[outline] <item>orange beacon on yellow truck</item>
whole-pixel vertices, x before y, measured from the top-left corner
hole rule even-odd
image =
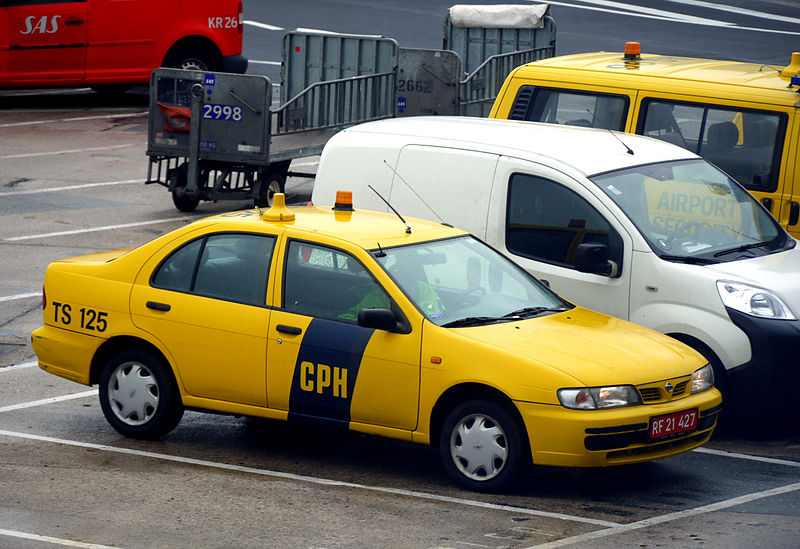
[[[761,64],[642,54],[639,43],[628,42],[624,53],[604,52],[569,55],[545,59],[518,67],[507,77],[489,117],[613,129],[658,138],[684,147],[716,165],[746,187],[795,238],[800,237],[800,178],[798,142],[800,119],[797,110],[800,99],[800,53],[793,53],[788,67],[775,67]]]

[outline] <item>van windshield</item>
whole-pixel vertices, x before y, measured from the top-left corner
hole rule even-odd
[[[495,250],[470,236],[464,236],[372,251],[373,255],[406,295],[431,322],[440,326],[456,328],[514,321],[572,309],[572,305],[564,301],[528,273]]]
[[[637,227],[655,253],[666,260],[694,263],[716,263],[763,255],[791,248],[795,243],[773,218],[746,190],[720,170],[702,159],[650,164],[601,174],[591,178],[624,212]]]

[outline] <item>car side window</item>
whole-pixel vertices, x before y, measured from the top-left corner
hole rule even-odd
[[[261,306],[265,305],[266,291],[269,267],[276,239],[271,236],[236,233],[222,233],[195,240],[177,250],[160,265],[152,280],[152,285],[160,288],[195,293],[199,295]]]
[[[283,296],[283,308],[288,311],[299,314],[349,322],[356,322],[359,310],[363,308],[391,308],[391,302],[388,294],[356,258],[343,251],[306,242],[292,241],[289,245],[286,257]]]
[[[700,104],[693,104],[650,99],[643,102],[643,112],[637,126],[637,133],[671,142],[696,153],[717,166],[750,190],[772,192],[777,189],[781,152],[786,125],[786,114]]]
[[[529,86],[521,86],[509,115],[509,119],[535,121],[556,124],[600,128],[624,131],[628,112],[629,100],[628,96],[572,90]]]
[[[599,212],[578,194],[558,183],[541,177],[525,174],[513,174],[509,183],[506,229],[506,246],[509,251],[520,256],[574,269],[577,246],[584,243],[602,244],[608,247],[609,257],[620,263],[623,240]]]

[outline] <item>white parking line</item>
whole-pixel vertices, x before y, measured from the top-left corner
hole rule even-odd
[[[687,510],[667,514],[627,524],[617,525],[605,530],[598,530],[548,543],[533,546],[528,549],[551,549],[576,544],[584,544],[599,539],[673,521],[698,515],[722,510],[770,497],[800,490],[800,482],[776,488],[766,490]]]
[[[0,367],[0,373],[5,372],[13,371],[38,366],[38,360],[31,360],[24,362],[15,364],[15,365],[4,367]]]
[[[75,393],[33,401],[0,407],[0,413],[1,413],[40,406],[71,400],[97,395],[99,389],[95,388],[91,390]]]
[[[619,526],[618,523],[558,513],[490,503],[394,488],[366,485],[355,483],[236,465],[132,449],[83,442],[4,430],[0,430],[0,436],[3,436],[117,453],[223,470],[233,471],[318,485],[349,488],[379,493],[398,495],[420,499],[443,502],[485,509],[494,510],[582,523],[608,528]]]
[[[243,20],[243,24],[267,30],[279,31],[286,30],[281,27],[275,26],[260,22],[251,20]]]
[[[183,217],[166,218],[154,220],[138,222],[81,229],[48,233],[44,233],[32,235],[27,235],[14,237],[0,238],[0,242],[11,242],[36,239],[95,232],[142,226],[165,223],[177,221],[183,221],[195,219],[201,216],[181,216]]]
[[[71,547],[90,549],[117,549],[117,548],[110,546],[88,543],[45,536],[29,533],[4,529],[0,529],[0,536],[4,536],[43,542],[48,543]]]
[[[34,153],[25,153],[0,156],[0,160],[11,159],[29,158],[58,155],[105,151],[132,147],[137,144],[131,143],[127,144],[102,147],[93,147],[81,149],[73,149],[57,151],[50,151]]]
[[[0,297],[0,303],[5,302],[34,297],[41,297],[43,292],[32,292],[30,293],[26,293],[18,294],[7,296]]]
[[[763,457],[725,451],[710,449],[701,447],[694,450],[694,452],[703,453],[725,457],[730,457],[740,459],[787,466],[800,468],[800,462],[793,461],[774,458]]]
[[[64,186],[35,189],[31,189],[6,192],[0,192],[0,198],[7,197],[12,197],[24,195],[76,190],[105,186],[120,185],[136,183],[144,183],[145,179],[129,179],[131,180],[126,180],[103,182]]]
[[[49,124],[54,123],[70,122],[91,120],[113,118],[122,118],[139,116],[148,114],[148,112],[144,111],[143,112],[123,113],[117,113],[79,117],[40,120],[0,124],[0,128],[25,126]]]

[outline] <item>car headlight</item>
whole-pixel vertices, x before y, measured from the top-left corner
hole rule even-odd
[[[641,401],[637,390],[633,386],[625,385],[623,386],[618,386],[587,388],[573,388],[561,389],[557,392],[559,400],[564,407],[575,409],[594,409],[609,408],[641,404]]]
[[[722,281],[717,281],[717,288],[720,296],[725,306],[746,314],[758,317],[787,320],[797,319],[780,298],[770,291],[741,283]]]
[[[692,375],[692,387],[691,392],[692,394],[701,392],[712,388],[714,384],[714,377],[713,370],[710,364],[707,365],[695,371]]]

